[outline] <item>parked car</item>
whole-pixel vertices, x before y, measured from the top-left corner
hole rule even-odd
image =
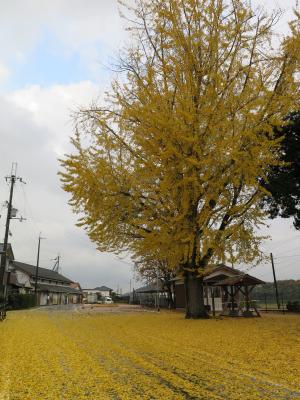
[[[112,298],[108,296],[105,296],[104,299],[103,303],[106,304],[112,304],[113,302]]]

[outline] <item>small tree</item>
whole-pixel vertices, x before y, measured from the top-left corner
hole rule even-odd
[[[145,281],[153,283],[153,282],[157,282],[157,278],[161,282],[164,289],[167,294],[167,298],[168,304],[170,308],[175,308],[175,303],[173,295],[174,291],[174,282],[173,280],[176,276],[176,270],[175,270],[169,266],[166,260],[161,260],[154,256],[145,255],[135,261],[135,266],[134,270],[138,277]]]
[[[285,38],[277,51],[272,49],[272,30],[278,15],[268,16],[261,12],[254,12],[246,2],[241,0],[139,0],[134,8],[135,20],[131,29],[134,36],[133,44],[120,59],[119,69],[126,77],[114,79],[104,106],[94,106],[78,114],[76,134],[72,140],[76,152],[62,159],[63,171],[61,175],[64,189],[71,194],[71,204],[75,212],[80,213],[79,223],[102,251],[120,252],[126,250],[138,257],[155,253],[159,249],[160,259],[167,260],[168,265],[182,274],[185,281],[187,318],[206,317],[203,296],[203,276],[214,261],[226,258],[228,253],[234,261],[252,262],[260,257],[259,245],[262,239],[255,230],[265,219],[259,204],[267,192],[259,182],[266,180],[269,167],[277,165],[279,142],[273,135],[273,129],[284,124],[284,116],[292,109],[298,109],[299,97],[297,74],[299,67],[300,45],[299,34],[294,24],[290,36]]]

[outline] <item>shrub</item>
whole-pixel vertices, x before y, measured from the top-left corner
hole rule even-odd
[[[8,306],[9,306],[13,309],[22,309],[34,307],[36,305],[36,301],[35,294],[27,294],[13,293],[15,294],[10,294],[8,297]]]

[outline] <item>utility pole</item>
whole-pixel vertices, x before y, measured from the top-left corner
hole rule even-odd
[[[38,246],[37,259],[35,275],[35,288],[36,304],[37,302],[37,289],[38,273],[39,266],[40,250],[40,243],[42,239],[46,239],[41,237],[41,232],[38,239]]]
[[[5,308],[6,296],[6,292],[7,278],[5,273],[6,271],[7,258],[8,242],[10,223],[10,219],[18,219],[23,222],[24,218],[17,218],[13,215],[13,211],[15,212],[12,206],[13,195],[14,191],[14,186],[17,180],[25,184],[22,178],[16,176],[17,163],[13,163],[12,168],[11,175],[5,178],[7,182],[10,182],[10,189],[9,200],[7,204],[7,215],[6,219],[5,232],[3,246],[3,250],[1,255],[0,274],[0,295],[3,299],[4,305]]]
[[[274,254],[270,253],[271,262],[272,266],[273,275],[275,290],[276,294],[276,298],[278,310],[280,309],[280,304],[278,290],[276,277],[274,264],[273,255]]]

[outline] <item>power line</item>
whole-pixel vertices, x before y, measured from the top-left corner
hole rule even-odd
[[[287,238],[283,240],[282,239],[271,241],[274,245],[274,243],[277,244],[277,242],[280,246],[280,244],[282,245],[283,243],[287,243],[291,242],[291,241],[296,239],[300,240],[300,235],[297,235],[289,238]]]
[[[294,255],[290,255],[276,256],[275,258],[276,260],[280,258],[285,258],[296,257],[300,257],[300,254],[292,254]]]
[[[286,250],[282,252],[278,252],[280,253],[276,255],[276,257],[280,257],[284,256],[289,253],[290,255],[290,253],[299,251],[299,247],[295,248],[291,248]]]

